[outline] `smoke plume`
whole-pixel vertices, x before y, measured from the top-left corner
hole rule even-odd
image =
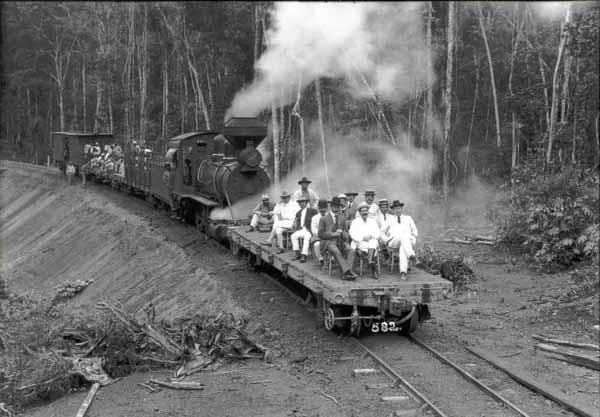
[[[274,96],[279,99],[276,108],[290,103],[294,100],[300,81],[301,89],[320,77],[333,78],[348,77],[350,90],[356,98],[372,97],[373,93],[391,102],[400,102],[408,93],[424,87],[427,76],[425,61],[426,49],[424,42],[421,8],[424,3],[313,3],[277,2],[272,13],[272,28],[266,33],[267,49],[256,63],[257,77],[253,83],[235,96],[227,115],[253,117],[270,106]]]

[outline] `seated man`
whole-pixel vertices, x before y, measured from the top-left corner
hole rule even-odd
[[[321,253],[321,244],[320,240],[318,236],[318,230],[320,219],[327,214],[328,206],[327,200],[321,198],[318,202],[318,213],[313,216],[311,220],[311,230],[312,236],[310,242],[313,246],[314,257],[318,260],[322,267],[324,260]]]
[[[280,254],[284,252],[283,231],[291,229],[296,214],[300,208],[296,202],[290,201],[291,195],[284,190],[281,195],[281,202],[276,205],[273,211],[274,221],[273,228],[269,237],[262,245],[272,246],[272,240],[276,237],[278,249],[275,253]]]
[[[300,259],[301,264],[307,261],[310,239],[312,235],[310,229],[312,217],[317,214],[317,210],[309,207],[307,207],[309,199],[304,196],[300,196],[296,202],[300,205],[300,209],[296,214],[294,225],[295,232],[291,236],[292,247],[295,254],[294,260]],[[299,238],[303,239],[302,251],[299,250]]]
[[[369,211],[369,206],[365,201],[358,206],[359,218],[354,219],[350,227],[350,236],[352,239],[352,249],[359,250],[368,254],[368,263],[371,269],[373,278],[378,280],[378,274],[377,267],[375,263],[375,258],[379,244],[380,230],[375,220],[368,217]]]
[[[261,199],[262,200],[260,204],[256,206],[252,212],[253,214],[248,232],[253,232],[260,226],[268,227],[271,228],[273,224],[273,216],[272,212],[275,206],[276,205],[272,202],[267,194],[264,194]]]
[[[400,278],[405,281],[408,268],[409,261],[416,261],[415,253],[413,247],[416,242],[418,232],[415,224],[411,217],[406,215],[402,214],[404,203],[400,203],[398,200],[394,200],[391,207],[397,219],[397,222],[392,223],[389,228],[384,239],[389,248],[399,250],[399,260]]]
[[[345,230],[345,225],[341,220],[339,215],[340,203],[338,197],[333,197],[330,203],[330,212],[325,215],[320,219],[318,229],[318,236],[321,241],[321,250],[326,251],[335,258],[342,272],[342,280],[356,280],[356,275],[352,270],[354,259],[354,250],[345,242],[344,237],[348,234]],[[347,258],[342,254],[347,252]]]
[[[377,221],[380,231],[380,237],[379,241],[384,245],[384,249],[387,248],[386,245],[385,235],[392,223],[397,222],[396,216],[389,212],[389,203],[387,199],[380,199],[378,203],[379,208],[380,212],[378,217],[376,221]],[[384,255],[387,256],[387,253]]]

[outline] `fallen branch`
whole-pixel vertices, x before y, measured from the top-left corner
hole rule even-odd
[[[83,402],[78,411],[75,417],[84,417],[94,398],[99,387],[100,387],[100,383],[96,382],[92,386],[86,397]]]
[[[336,403],[338,406],[339,404],[338,400],[322,391],[321,392],[322,395]]]
[[[173,389],[182,390],[204,390],[204,384],[196,382],[171,382],[161,381],[152,379],[147,382],[150,383],[169,388]]]
[[[557,359],[580,366],[596,370],[600,370],[600,360],[597,356],[585,355],[573,350],[562,350],[556,347],[544,343],[534,344],[534,349],[538,349],[543,351],[561,355],[563,357]]]
[[[550,343],[578,348],[595,351],[600,351],[600,346],[595,344],[589,343],[582,343],[565,340],[549,338],[539,335],[532,335],[532,339],[538,340],[542,342]]]
[[[248,382],[248,384],[257,384],[270,383],[274,382],[271,380],[265,380],[261,381],[256,381]]]
[[[158,389],[154,388],[149,385],[142,383],[137,383],[137,385],[141,386],[147,389],[152,393],[158,391]]]

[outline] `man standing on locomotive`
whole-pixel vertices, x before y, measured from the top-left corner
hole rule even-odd
[[[350,229],[350,236],[352,239],[352,248],[359,251],[367,253],[369,267],[371,269],[373,278],[378,279],[378,274],[377,267],[375,263],[375,258],[379,244],[380,230],[375,220],[368,217],[369,213],[369,206],[367,202],[363,202],[358,207],[359,217],[353,220]]]
[[[309,202],[309,207],[315,209],[316,209],[319,198],[317,194],[313,190],[308,188],[309,184],[313,182],[304,177],[297,183],[302,187],[295,191],[292,198],[293,201],[297,201],[302,196],[306,198]]]
[[[326,251],[335,258],[342,272],[342,280],[356,280],[356,274],[351,270],[354,262],[354,250],[346,242],[345,238],[347,234],[344,223],[339,215],[340,205],[338,197],[333,197],[330,202],[330,212],[321,218],[319,222],[318,232],[318,236],[321,241],[321,251]],[[346,258],[343,253],[348,254]]]
[[[283,231],[291,229],[296,214],[301,207],[294,201],[290,201],[291,195],[284,190],[281,195],[282,201],[275,206],[273,212],[274,221],[273,228],[269,237],[262,245],[272,246],[272,241],[276,236],[276,240],[278,248],[276,253],[280,254],[284,252],[283,243]]]
[[[368,218],[375,220],[379,217],[380,211],[378,205],[374,203],[375,192],[371,190],[366,190],[364,195],[365,197],[365,201],[361,205],[365,203],[368,205]],[[360,214],[358,208],[354,218],[360,218]]]
[[[259,225],[264,226],[273,226],[273,217],[272,212],[275,206],[276,205],[272,202],[267,194],[264,194],[261,199],[262,200],[260,204],[256,206],[252,212],[253,214],[248,232],[254,232]]]
[[[391,207],[394,212],[397,221],[391,224],[384,238],[389,248],[399,250],[399,262],[400,276],[401,280],[405,280],[407,275],[409,261],[416,262],[416,258],[413,246],[416,244],[416,239],[418,235],[418,231],[414,222],[411,216],[402,214],[404,203],[394,200]]]
[[[300,209],[296,214],[294,222],[294,227],[295,231],[291,236],[292,247],[295,254],[294,261],[299,259],[302,264],[307,260],[311,236],[312,236],[310,229],[312,217],[317,214],[317,210],[309,207],[307,207],[308,201],[306,197],[302,196],[296,201],[300,205]],[[299,241],[302,237],[303,240],[302,251],[299,250]]]

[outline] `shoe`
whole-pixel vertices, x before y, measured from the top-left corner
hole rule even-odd
[[[300,262],[303,263],[307,262],[307,257],[306,255],[302,255],[300,258]]]
[[[410,260],[408,261],[416,262],[417,260],[415,255],[411,255],[408,259]]]
[[[281,254],[285,252],[285,250],[281,248],[280,248],[274,253],[279,254]]]
[[[342,276],[342,280],[350,281],[354,281],[356,278],[352,273],[351,271],[346,271]]]
[[[268,242],[261,242],[261,245],[265,246],[272,247],[272,243]]]
[[[324,259],[320,259],[319,262],[320,266],[323,267],[324,265]]]
[[[372,275],[373,279],[378,279],[379,277],[379,273],[378,275],[377,269],[375,264],[373,264],[372,267]]]
[[[400,279],[404,281],[405,280],[407,279],[407,274],[405,272],[401,272],[400,275]]]
[[[294,256],[293,260],[297,260],[301,258],[300,252],[298,251],[294,251]]]
[[[255,230],[256,229],[252,226],[250,226],[250,227],[247,231],[247,233],[254,232]]]

